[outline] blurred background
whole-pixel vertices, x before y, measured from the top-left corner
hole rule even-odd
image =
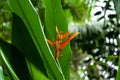
[[[117,74],[118,68],[118,64],[120,49],[120,16],[119,18],[120,10],[120,0],[61,0],[61,4],[64,10],[66,18],[67,18],[69,26],[68,30],[73,33],[77,31],[81,33],[76,37],[76,38],[71,41],[72,54],[71,67],[70,79],[73,80],[115,80]],[[7,0],[0,0],[0,39],[2,39],[10,43],[11,41],[11,32],[12,18],[12,14]],[[42,0],[31,0],[33,4],[39,15],[43,25],[44,25],[44,10],[45,12],[44,5],[42,4]]]

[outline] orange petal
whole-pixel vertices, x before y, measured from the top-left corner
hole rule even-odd
[[[55,46],[55,43],[47,39],[47,41],[50,45]]]
[[[76,32],[73,34],[66,40],[61,44],[59,48],[60,50],[66,46],[73,38],[79,34],[79,32]]]
[[[60,37],[61,40],[66,37],[71,33],[69,32],[67,32]]]
[[[59,53],[59,49],[58,48],[55,52],[55,56],[54,56],[56,61],[58,62]]]
[[[59,34],[57,35],[61,37],[59,38],[62,39],[66,37],[71,33],[69,32],[67,32],[64,34],[63,35],[61,34],[60,33],[56,25],[56,33]],[[63,36],[60,36],[61,35]]]

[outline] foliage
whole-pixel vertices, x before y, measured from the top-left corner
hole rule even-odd
[[[89,79],[97,79],[95,80],[104,79],[102,80],[111,79],[115,79],[117,72],[118,69],[118,73],[119,75],[118,65],[119,47],[119,40],[120,42],[119,36],[120,32],[119,31],[119,20],[116,14],[114,13],[108,13],[108,11],[115,12],[117,12],[114,10],[120,9],[119,8],[118,6],[117,9],[111,4],[117,5],[119,1],[115,1],[115,3],[111,0],[105,0],[102,2],[106,5],[100,5],[98,4],[94,6],[101,9],[95,13],[94,16],[98,16],[99,17],[98,19],[99,23],[100,21],[104,23],[103,24],[99,26],[98,23],[96,26],[95,21],[94,21],[93,25],[89,25],[81,26],[77,25],[78,29],[73,29],[75,30],[79,30],[82,34],[75,39],[71,44],[73,47],[72,46],[73,52],[73,66],[75,67],[71,68],[79,75],[85,75],[78,78]],[[101,2],[98,0],[98,1],[96,0],[96,4],[97,3]],[[119,77],[116,78],[119,80]],[[83,73],[84,71],[84,74],[80,74]],[[90,24],[92,24],[91,21]],[[119,14],[118,15],[119,17]]]
[[[0,1],[0,38],[4,40],[10,41],[11,33],[10,35],[11,31],[11,26],[12,16],[8,5],[6,1],[5,0],[1,0],[3,1]]]
[[[27,2],[30,0],[23,1],[25,0],[10,0],[12,4],[12,8],[15,13],[11,13],[9,9],[8,5],[5,0],[0,1],[0,50],[4,54],[5,58],[10,66],[9,69],[1,56],[0,61],[0,65],[2,68],[0,71],[0,75],[9,80],[13,78],[17,75],[21,79],[28,80],[33,79],[37,80],[38,78],[42,80],[46,80],[50,79],[54,80],[53,78],[70,80],[93,80],[91,79],[100,80],[107,80],[114,79],[119,80],[119,71],[120,63],[119,59],[120,37],[119,39],[120,32],[120,28],[119,17],[120,9],[119,0],[31,0],[30,4],[28,3],[29,7],[24,7],[25,2]],[[56,63],[53,56],[55,51],[55,48],[51,46],[49,47],[45,40],[46,36],[50,40],[56,37],[55,26],[58,26],[58,29],[64,33],[67,32],[68,26],[67,21],[68,19],[69,25],[69,31],[73,32],[79,31],[80,33],[75,39],[71,41],[72,55],[71,68],[71,72],[69,71],[70,67],[71,51],[69,44],[61,51],[65,54],[64,57],[59,57],[59,63]],[[12,17],[13,15],[12,36],[12,44],[5,43],[11,40],[10,39],[11,25]],[[97,21],[90,21],[92,17],[97,17]],[[77,22],[77,25],[71,25],[71,22]],[[18,3],[14,4],[14,1],[21,1]],[[90,14],[93,10],[94,14],[94,16]],[[98,8],[97,12],[93,9]],[[87,18],[88,22],[84,22]],[[12,49],[12,53],[9,49],[13,48]],[[6,48],[2,47],[6,45]],[[68,78],[70,73],[70,79]],[[23,11],[25,13],[23,16]],[[0,77],[0,79],[5,79],[2,78]],[[100,2],[102,2],[102,6]],[[20,10],[18,9],[22,9],[22,11]],[[32,5],[32,7],[29,6]],[[12,70],[12,74],[11,71],[9,71]],[[13,74],[15,75],[10,75]],[[67,16],[67,20],[66,19]]]
[[[79,21],[80,22],[84,22],[85,19],[89,19],[90,15],[89,11],[90,13],[90,6],[89,8],[87,3],[86,5],[87,0],[61,0],[61,3],[64,10],[68,17],[67,16],[68,21],[72,21],[70,20],[78,22]]]
[[[37,79],[44,80],[49,80],[47,79],[54,80],[69,80],[70,58],[71,58],[70,49],[70,45],[67,45],[63,50],[65,54],[64,57],[59,58],[60,63],[55,61],[53,54],[55,49],[53,48],[50,49],[46,41],[46,35],[49,39],[56,35],[55,30],[55,26],[59,26],[58,27],[61,31],[66,32],[67,30],[67,23],[59,0],[55,0],[54,3],[51,3],[51,0],[48,1],[44,0],[43,1],[45,8],[45,22],[44,24],[45,26],[43,31],[43,25],[41,25],[41,21],[39,18],[38,14],[37,14],[35,9],[30,1],[31,0],[25,0],[27,1],[21,0],[9,0],[10,6],[12,10],[13,19],[12,32],[12,38],[11,40],[12,44],[16,47],[14,48],[15,50],[17,49],[20,51],[18,55],[17,53],[15,56],[16,51],[14,52],[9,46],[10,51],[6,53],[4,52],[2,53],[8,56],[7,54],[10,53],[12,54],[12,57],[16,57],[12,60],[12,63],[8,64],[10,66],[11,64],[11,69],[7,68],[9,72],[12,69],[15,74],[19,79],[24,80],[39,80]],[[22,64],[23,68],[22,66],[22,73],[23,73],[22,75],[20,69]],[[17,60],[17,56],[21,56],[21,58]],[[7,65],[5,64],[2,66],[4,67]],[[4,50],[4,46],[3,48],[1,43],[1,46]],[[16,79],[12,78],[15,80],[18,80],[16,77]],[[56,8],[52,10],[51,10],[52,8]],[[14,73],[10,73],[11,75]],[[23,63],[19,62],[22,61]],[[7,44],[5,43],[4,43],[2,44]],[[9,61],[10,60],[6,61],[9,62]],[[55,17],[52,16],[54,15]],[[57,17],[60,16],[62,17]],[[48,13],[49,11],[49,15]],[[44,31],[45,29],[45,33]]]
[[[4,80],[3,71],[2,67],[0,65],[0,79],[3,80]]]

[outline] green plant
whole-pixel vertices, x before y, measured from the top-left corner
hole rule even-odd
[[[45,22],[44,27],[41,23],[41,21],[35,9],[30,1],[31,0],[9,0],[10,6],[13,13],[12,35],[11,44],[9,44],[1,40],[0,47],[0,53],[5,55],[5,61],[3,55],[2,57],[1,55],[1,60],[3,60],[4,62],[3,66],[6,66],[9,76],[10,76],[9,79],[16,80],[61,80],[69,80],[69,76],[70,72],[69,73],[70,66],[71,52],[70,45],[68,45],[61,51],[65,53],[64,56],[65,57],[60,57],[58,62],[56,62],[53,56],[54,54],[55,49],[51,47],[50,49],[49,46],[47,42],[46,41],[46,37],[49,39],[54,38],[56,35],[55,30],[55,26],[58,26],[59,30],[62,31],[63,31],[63,33],[67,32],[68,27],[67,26],[67,22],[59,0],[43,0],[43,3],[45,7]],[[6,47],[4,46],[6,43]],[[9,53],[10,55],[7,54]]]

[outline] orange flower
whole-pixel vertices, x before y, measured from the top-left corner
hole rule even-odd
[[[56,28],[56,35],[57,33],[56,37],[56,41],[53,42],[47,39],[47,41],[50,45],[55,46],[56,50],[55,52],[55,56],[54,56],[56,61],[58,62],[58,57],[63,55],[62,53],[60,56],[59,52],[70,42],[73,38],[79,34],[79,32],[76,32],[71,35],[68,39],[63,42],[62,39],[70,35],[70,32],[67,32],[64,34],[63,35],[61,31],[60,33],[57,27]]]

